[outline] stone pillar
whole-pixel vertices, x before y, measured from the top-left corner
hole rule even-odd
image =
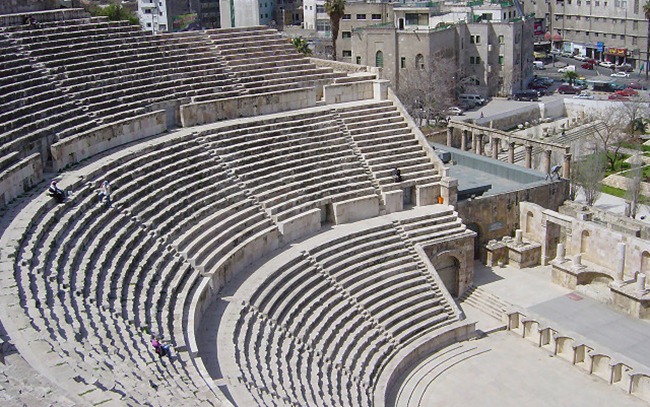
[[[482,134],[478,134],[477,140],[475,153],[479,155],[483,155],[483,141],[484,135]]]
[[[573,263],[573,267],[575,268],[579,268],[582,266],[581,259],[581,254],[575,254],[572,261]]]
[[[500,144],[501,140],[500,139],[493,136],[492,137],[491,141],[492,153],[492,158],[494,159],[498,159],[498,156]]]
[[[617,256],[616,265],[615,278],[615,282],[620,282],[624,279],[625,260],[625,250],[626,248],[625,243],[621,242],[617,244]]]
[[[532,168],[532,153],[533,147],[534,146],[526,144],[528,145],[525,145],[525,167],[528,168]]]
[[[516,229],[515,234],[515,245],[517,245],[518,246],[523,244],[523,234],[521,229]]]
[[[645,290],[646,278],[645,274],[638,272],[640,273],[637,273],[636,289],[639,294],[641,294],[645,293]]]
[[[514,164],[515,160],[514,161],[515,153],[515,148],[516,144],[513,142],[509,142],[508,145],[508,162],[512,164]]]
[[[557,246],[557,252],[556,259],[554,260],[563,261],[565,260],[565,247],[563,243],[558,243]]]
[[[466,151],[467,149],[467,130],[462,130],[461,133],[461,149],[462,151]]]
[[[454,128],[450,126],[447,128],[447,132],[446,145],[449,147],[453,146],[452,145],[452,140]]]
[[[478,136],[475,132],[472,132],[471,135],[471,150],[472,152],[476,152],[476,148]]]
[[[571,178],[570,177],[570,173],[571,169],[570,167],[571,159],[572,155],[569,153],[565,153],[563,158],[564,158],[563,162],[562,171],[562,178],[567,179]]]
[[[552,151],[549,149],[545,150],[544,151],[544,155],[543,172],[546,174],[550,174],[551,170],[551,163]]]

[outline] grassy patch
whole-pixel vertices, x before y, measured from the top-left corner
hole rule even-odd
[[[609,186],[605,185],[601,185],[601,192],[621,198],[624,198],[625,196],[626,191],[622,189]]]

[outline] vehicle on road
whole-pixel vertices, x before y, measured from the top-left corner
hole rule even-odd
[[[628,88],[629,87],[636,90],[645,90],[646,88],[646,86],[640,83],[636,82],[632,82],[628,84]]]
[[[618,72],[616,72],[609,75],[612,77],[626,78],[629,77],[629,73],[620,71]]]
[[[615,93],[619,95],[628,97],[631,96],[638,96],[638,92],[634,89],[629,87],[622,90],[617,90]]]
[[[614,93],[608,97],[608,100],[623,101],[629,101],[630,99],[628,97],[621,95],[617,93]]]
[[[538,100],[540,95],[538,91],[532,90],[524,90],[526,91],[521,91],[513,93],[512,99],[516,100],[517,101],[534,101]]]
[[[486,102],[484,98],[477,94],[461,94],[460,93],[459,98],[460,103],[466,103],[470,102],[475,104],[476,105],[482,105]]]
[[[446,111],[446,114],[452,116],[459,116],[464,114],[464,112],[462,108],[455,106],[451,106],[453,107],[449,107]]]
[[[558,69],[557,73],[575,72],[576,70],[576,66],[574,65],[566,65],[568,66]]]
[[[546,91],[545,90],[549,87],[546,84],[538,81],[531,81],[528,86],[529,89],[540,90]]]
[[[574,58],[579,61],[586,61],[588,58],[586,56],[580,55],[575,55]]]
[[[612,70],[615,66],[615,64],[611,62],[607,61],[601,61],[599,64],[599,66],[606,68],[612,68]]]
[[[576,99],[594,99],[594,95],[590,92],[588,91],[583,91],[579,94],[574,96],[573,98]]]
[[[622,64],[620,65],[616,65],[614,69],[618,71],[629,72],[627,73],[632,72],[634,71],[633,67],[629,64]]]
[[[586,62],[581,65],[581,66],[583,69],[592,70],[594,69],[595,64],[588,62]]]
[[[537,70],[544,70],[545,68],[543,61],[539,61],[535,60],[537,61],[533,61],[533,68]]]
[[[593,81],[589,82],[591,83],[593,91],[604,92],[613,92],[616,90],[614,87],[615,84],[611,82],[605,81]]]
[[[563,94],[579,94],[581,93],[581,89],[574,87],[570,85],[561,85],[557,90],[558,93]]]

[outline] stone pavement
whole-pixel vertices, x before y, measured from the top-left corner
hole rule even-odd
[[[512,332],[498,331],[479,339],[449,346],[424,360],[411,371],[397,401],[398,406],[548,406],[647,406],[645,402],[551,354]],[[650,322],[635,319],[580,294],[551,283],[549,267],[537,267],[520,270],[509,266],[489,268],[476,261],[474,283],[483,290],[498,297],[530,317],[547,323],[561,333],[581,337],[590,347],[627,358],[636,371],[649,371],[643,365],[650,366],[650,353],[644,351],[650,341]],[[498,326],[499,322],[467,304],[461,304],[469,319],[477,320],[477,328],[486,331]]]

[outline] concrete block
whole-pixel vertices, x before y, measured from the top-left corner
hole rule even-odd
[[[437,204],[441,189],[440,184],[434,184],[416,185],[416,206],[423,206]]]
[[[374,217],[379,215],[379,198],[376,196],[365,196],[341,202],[333,203],[333,210],[336,224],[348,223],[367,218]]]
[[[385,205],[386,212],[389,213],[398,212],[403,210],[403,190],[396,190],[394,191],[389,191],[382,194]]]
[[[321,209],[316,208],[300,214],[280,222],[277,223],[284,242],[287,243],[301,238],[316,232],[321,228]]]

